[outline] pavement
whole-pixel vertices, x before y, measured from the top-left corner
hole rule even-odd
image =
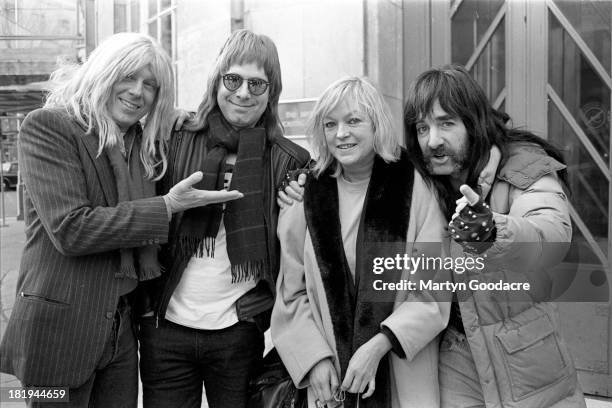
[[[4,333],[12,308],[15,298],[15,290],[17,281],[21,252],[25,242],[24,225],[24,221],[17,221],[14,215],[4,219],[4,225],[0,217],[0,334]],[[0,372],[0,388],[9,388],[18,387],[22,384],[14,377]],[[15,403],[2,401],[2,408],[24,407],[24,403]]]
[[[21,253],[25,243],[24,222],[16,220],[15,192],[8,191],[4,196],[5,210],[5,216],[4,223],[0,212],[0,336],[4,333],[12,308],[15,298],[16,287]],[[612,408],[612,398],[601,398],[588,396],[587,401],[587,408]],[[0,373],[0,389],[20,386],[19,381],[11,375]],[[26,404],[19,402],[19,403],[0,401],[1,408],[22,408]],[[142,407],[141,394],[140,391],[138,407]],[[207,408],[207,404],[204,400],[201,408]],[[3,197],[0,197],[1,206]]]

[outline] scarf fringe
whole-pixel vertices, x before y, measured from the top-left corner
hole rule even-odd
[[[248,261],[244,263],[236,265],[231,265],[232,283],[237,283],[249,281],[254,279],[256,280],[260,279],[266,263],[262,260],[257,260],[255,261]]]
[[[161,271],[159,267],[155,268],[156,267],[144,267],[139,270],[140,275],[139,276],[139,281],[144,281],[151,280],[157,278],[161,276]]]
[[[138,248],[138,259],[139,269],[138,273],[139,277],[139,281],[145,281],[154,279],[161,276],[161,267],[159,264],[157,257],[157,247],[150,245],[142,248]]]
[[[191,237],[183,236],[178,239],[176,246],[179,254],[187,259],[193,256],[214,258],[215,244],[215,237]],[[263,275],[266,265],[265,260],[257,260],[253,261],[247,261],[241,264],[231,265],[232,284],[236,283],[245,282],[252,280],[259,280]]]
[[[196,256],[202,258],[205,256],[207,257],[214,258],[215,246],[216,237],[193,237],[181,236],[178,241],[178,249],[180,254],[187,257]]]
[[[139,280],[139,276],[137,275],[133,260],[132,251],[131,249],[123,249],[119,252],[121,252],[121,262],[120,271],[122,279],[123,278]]]

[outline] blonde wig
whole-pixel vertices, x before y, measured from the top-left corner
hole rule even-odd
[[[317,177],[328,168],[333,169],[336,176],[340,174],[340,167],[328,148],[324,130],[324,121],[327,115],[343,100],[349,101],[356,104],[369,118],[372,123],[374,134],[374,152],[387,162],[398,161],[400,154],[402,135],[393,129],[391,112],[383,97],[373,84],[363,77],[347,77],[332,83],[323,93],[316,103],[307,123],[307,133],[311,139],[312,146],[317,161],[313,169]]]
[[[52,74],[51,82],[56,84],[47,97],[45,107],[58,107],[64,109],[89,131],[96,131],[99,136],[99,155],[104,148],[113,146],[120,141],[121,132],[118,126],[112,119],[107,106],[114,84],[141,69],[148,66],[155,77],[158,87],[156,95],[150,111],[147,115],[143,131],[143,141],[139,155],[149,179],[158,179],[163,175],[167,166],[165,138],[170,134],[172,124],[169,118],[173,117],[174,109],[174,87],[171,60],[159,43],[149,36],[138,33],[119,33],[108,38],[99,45],[82,65],[63,66]]]

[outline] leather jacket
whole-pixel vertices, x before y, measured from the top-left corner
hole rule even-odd
[[[266,234],[268,262],[270,267],[271,277],[262,277],[256,286],[237,300],[236,305],[239,320],[247,320],[254,321],[263,332],[268,328],[271,310],[274,303],[275,287],[279,269],[280,257],[280,245],[276,233],[279,208],[276,202],[276,193],[288,171],[302,168],[308,165],[311,156],[306,150],[285,137],[277,136],[266,148],[264,154],[264,176],[263,185],[264,207],[264,218]],[[154,311],[157,319],[164,318],[168,305],[173,293],[180,281],[186,266],[186,262],[178,268],[170,268],[173,261],[169,245],[164,245],[159,253],[163,272],[160,278],[142,285],[140,300],[141,312]],[[160,182],[158,188],[160,194],[165,194],[176,182],[181,169],[177,170],[181,163],[174,163],[174,168],[170,164],[164,177]],[[170,153],[168,157],[172,157],[172,149],[180,143],[180,139],[186,134],[194,132],[182,131],[174,134],[170,144]],[[184,213],[175,213],[172,218],[170,229],[170,233],[177,230],[173,227],[179,225]],[[207,137],[207,132],[203,129],[200,136]],[[202,156],[207,156],[205,151]]]

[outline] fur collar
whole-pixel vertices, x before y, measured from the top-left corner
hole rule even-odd
[[[317,179],[310,177],[306,185],[304,201],[306,219],[325,291],[334,332],[341,371],[341,378],[344,378],[350,359],[355,351],[380,331],[380,323],[393,312],[393,302],[372,299],[372,282],[382,276],[372,274],[372,259],[376,256],[392,256],[405,251],[405,246],[414,178],[414,169],[403,150],[400,161],[386,164],[380,157],[376,156],[361,216],[357,239],[355,283],[352,278],[343,248],[339,215],[337,180],[328,173],[324,173]],[[388,358],[384,357],[380,362],[376,377],[376,390],[371,398],[360,401],[360,407],[391,407]],[[356,397],[348,394],[344,406],[350,408],[356,406]]]

